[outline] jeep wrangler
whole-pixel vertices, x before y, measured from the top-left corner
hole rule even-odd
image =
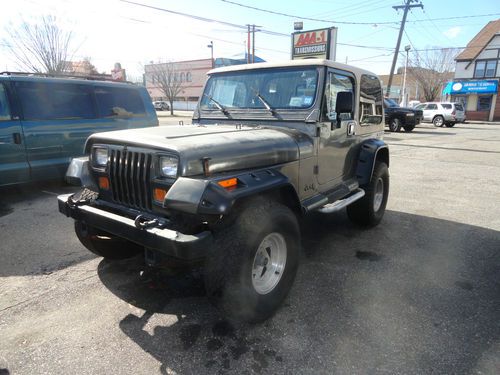
[[[234,318],[251,322],[264,321],[277,310],[292,286],[299,262],[300,248],[299,220],[312,211],[333,212],[346,208],[348,217],[356,224],[366,227],[377,225],[384,215],[389,189],[389,149],[382,139],[384,128],[383,95],[379,79],[370,72],[326,60],[301,60],[279,64],[265,63],[219,68],[211,71],[190,125],[98,133],[89,137],[85,147],[87,157],[74,159],[67,171],[67,180],[83,187],[78,193],[58,196],[59,211],[75,220],[75,231],[82,244],[95,254],[110,259],[123,259],[144,252],[147,265],[158,266],[172,260],[203,263],[206,290],[210,299]]]

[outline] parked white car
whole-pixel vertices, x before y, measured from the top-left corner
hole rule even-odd
[[[464,109],[463,104],[459,103],[443,102],[428,102],[419,105],[415,108],[423,111],[423,122],[431,122],[437,127],[441,127],[444,125],[447,127],[453,127],[456,123],[465,122],[466,118]]]

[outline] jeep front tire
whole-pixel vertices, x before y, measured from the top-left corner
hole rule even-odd
[[[377,225],[381,220],[384,214],[388,198],[389,188],[389,174],[387,165],[384,162],[376,161],[375,167],[370,182],[366,185],[361,187],[365,190],[365,196],[347,207],[347,213],[350,220],[359,225],[366,227],[372,227]]]
[[[207,257],[205,268],[205,284],[208,296],[213,303],[235,319],[252,323],[260,322],[272,316],[279,307],[291,288],[298,268],[300,247],[300,233],[296,215],[287,207],[274,201],[260,198],[248,201],[231,224],[214,235],[216,240],[212,251]]]

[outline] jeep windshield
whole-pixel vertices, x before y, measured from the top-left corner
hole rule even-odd
[[[228,112],[236,113],[240,110],[247,112],[251,110],[262,111],[274,113],[275,110],[307,110],[314,105],[317,93],[318,81],[318,72],[316,67],[301,68],[288,69],[265,69],[247,70],[212,74],[207,83],[200,104],[200,110],[221,113],[221,107]]]

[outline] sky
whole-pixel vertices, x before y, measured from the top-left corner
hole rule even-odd
[[[246,36],[246,24],[256,24],[258,30],[255,41],[256,55],[267,61],[289,60],[293,21],[303,21],[305,30],[338,26],[337,61],[357,66],[381,74],[389,74],[403,11],[391,7],[404,4],[402,0],[221,0],[130,0],[141,4],[204,18],[203,20],[115,0],[3,0],[0,18],[0,70],[20,70],[10,55],[7,29],[19,27],[22,21],[33,22],[43,15],[55,15],[61,28],[73,32],[73,60],[90,59],[100,72],[110,72],[116,62],[120,62],[130,76],[141,76],[144,64],[160,61],[177,61],[210,58],[210,50],[207,46],[213,40],[214,57],[241,57],[245,50]],[[404,51],[404,45],[411,45],[410,56],[420,50],[436,47],[464,47],[481,29],[489,21],[500,18],[500,2],[496,0],[421,0],[425,9],[415,8],[409,12],[400,50]],[[243,6],[255,7],[267,11],[289,14],[288,16],[252,9]],[[400,52],[399,66],[404,65],[404,54]],[[318,19],[323,21],[301,20],[298,16]]]

